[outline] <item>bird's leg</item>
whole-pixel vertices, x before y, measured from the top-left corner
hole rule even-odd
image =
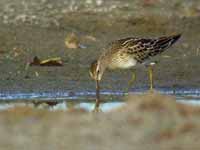
[[[131,78],[128,83],[128,87],[126,92],[128,92],[131,87],[136,79],[136,72],[134,68]]]
[[[100,100],[100,91],[99,80],[96,80],[96,101],[95,106],[93,111],[98,112],[99,112]]]
[[[148,67],[149,76],[150,86],[150,90],[153,90],[153,65],[150,64]]]

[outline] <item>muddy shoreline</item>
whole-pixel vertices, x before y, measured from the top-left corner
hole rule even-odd
[[[57,89],[76,90],[76,88],[84,89],[85,87],[89,89],[93,87],[92,82],[89,77],[88,70],[90,63],[97,57],[100,52],[100,49],[110,41],[117,39],[120,37],[127,37],[122,35],[127,33],[135,35],[136,30],[132,31],[132,29],[121,35],[117,32],[118,27],[112,26],[112,30],[108,34],[96,32],[92,35],[98,40],[94,42],[85,40],[84,36],[92,34],[87,32],[86,33],[76,34],[82,38],[82,44],[86,45],[87,49],[69,49],[65,47],[64,40],[66,36],[71,31],[56,29],[50,29],[27,26],[1,25],[1,45],[0,43],[2,53],[0,57],[1,67],[1,74],[0,72],[1,80],[0,85],[1,91],[12,90],[36,90]],[[156,58],[160,63],[155,68],[155,80],[156,86],[168,87],[172,86],[189,87],[199,87],[200,80],[199,75],[200,69],[198,60],[200,56],[197,54],[199,34],[194,34],[198,29],[198,23],[196,27],[190,27],[190,31],[185,30],[179,42],[173,47],[162,55]],[[131,70],[117,70],[113,72],[106,72],[102,84],[107,88],[115,86],[126,87],[127,80],[131,75]],[[30,67],[28,74],[31,78],[26,79],[25,65],[29,61],[31,61],[34,56],[38,56],[44,59],[52,57],[61,57],[64,62],[64,67]],[[147,86],[148,82],[146,67],[137,68],[137,80],[135,84],[136,87]],[[195,18],[194,20],[188,20],[188,24],[193,24],[189,26],[196,26],[191,21],[197,22]],[[134,26],[135,29],[140,29],[140,24]],[[170,34],[170,31],[166,31],[165,35]],[[164,35],[160,33],[151,36]],[[35,76],[35,72],[38,72],[39,76]],[[142,36],[144,35],[137,34],[137,36]]]
[[[199,50],[200,29],[199,27],[200,23],[198,13],[189,15],[181,16],[174,10],[175,15],[157,15],[150,6],[149,15],[146,12],[139,16],[132,13],[127,13],[128,9],[117,11],[118,9],[111,11],[109,15],[105,12],[83,11],[76,11],[66,12],[61,15],[60,13],[54,14],[50,17],[56,19],[60,25],[51,24],[44,26],[45,22],[40,22],[36,24],[25,21],[12,22],[13,18],[10,17],[11,22],[0,22],[0,85],[0,91],[17,91],[28,92],[56,91],[63,90],[67,91],[88,90],[94,90],[94,85],[89,76],[88,69],[90,64],[99,54],[102,48],[112,41],[121,38],[129,36],[146,37],[155,37],[177,33],[182,33],[182,37],[175,45],[160,56],[154,58],[160,63],[154,68],[155,76],[155,86],[160,87],[184,87],[199,88],[200,84],[200,80],[199,75],[200,71],[199,58],[200,57]],[[102,84],[102,88],[110,90],[120,89],[125,89],[131,74],[131,70],[117,70],[112,72],[110,71],[106,72]],[[30,67],[28,71],[25,71],[26,63],[31,61],[35,55],[43,59],[54,57],[61,57],[64,63],[64,67]],[[148,83],[147,71],[145,67],[137,68],[137,78],[134,88],[147,87]],[[85,48],[70,49],[65,46],[65,39],[70,33],[75,33],[80,42]],[[58,5],[54,5],[55,10],[59,9]],[[51,9],[43,12],[48,14]],[[6,11],[3,15],[11,13]],[[63,17],[57,18],[58,14]],[[21,13],[16,11],[16,15]],[[120,13],[125,15],[119,16]],[[18,5],[13,5],[17,8]],[[28,78],[25,77],[28,73]],[[116,12],[120,12],[118,15]],[[35,12],[34,8],[32,11]]]

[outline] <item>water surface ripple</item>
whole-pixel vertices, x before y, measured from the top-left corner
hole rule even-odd
[[[10,101],[21,100],[25,101],[34,100],[55,100],[60,101],[58,100],[62,100],[85,101],[89,101],[94,100],[95,96],[95,91],[78,91],[74,92],[70,91],[57,91],[55,92],[31,92],[27,93],[17,92],[1,92],[0,95],[0,101]],[[161,93],[170,95],[174,95],[178,98],[193,99],[200,99],[200,89],[198,88],[181,88],[177,89],[165,88],[157,88],[156,90]],[[102,91],[101,93],[102,97],[107,97],[104,99],[111,99],[115,101],[121,101],[123,97],[123,96],[129,94],[122,91]],[[146,88],[142,88],[140,89],[135,89],[129,92],[129,93],[136,94],[140,94],[146,92],[147,90]]]

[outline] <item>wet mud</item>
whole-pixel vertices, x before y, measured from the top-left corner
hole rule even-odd
[[[64,1],[55,2],[51,1],[38,1],[30,2],[26,1],[22,2],[2,1],[0,16],[4,19],[0,23],[0,85],[0,91],[18,91],[27,92],[58,91],[62,90],[67,91],[77,91],[86,90],[93,91],[95,86],[89,75],[88,70],[91,62],[98,57],[103,47],[114,40],[128,36],[145,37],[156,37],[178,33],[182,33],[182,37],[176,44],[161,55],[155,58],[158,62],[154,69],[155,87],[189,87],[198,88],[200,81],[199,75],[200,71],[199,60],[200,55],[199,44],[200,35],[199,34],[200,17],[197,8],[198,2],[192,1],[193,6],[187,5],[187,1],[173,3],[164,5],[162,1],[149,3],[145,1],[122,1],[115,1],[103,2],[105,1],[81,2],[75,1],[75,5],[68,1],[64,5]],[[101,84],[102,88],[108,90],[121,90],[126,88],[128,84],[128,80],[131,76],[132,69],[126,70],[107,71]],[[63,67],[30,67],[26,70],[26,64],[32,61],[35,55],[42,59],[47,59],[53,57],[60,57],[63,61]],[[134,88],[148,87],[148,81],[147,70],[144,66],[137,68],[137,79],[133,87]],[[76,35],[80,46],[76,48],[68,48],[65,43],[66,37],[72,33]],[[172,11],[160,11],[164,9]],[[38,11],[39,7],[42,11]]]

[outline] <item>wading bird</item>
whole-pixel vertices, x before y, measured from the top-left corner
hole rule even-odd
[[[114,41],[107,46],[102,53],[98,58],[98,59],[92,62],[90,68],[90,77],[96,81],[96,99],[95,110],[98,110],[100,103],[100,88],[99,84],[106,69],[125,69],[133,67],[140,64],[146,64],[147,61],[152,57],[161,53],[171,46],[173,44],[180,38],[181,34],[177,34],[177,35],[168,36],[156,38],[140,38],[130,37]],[[153,89],[153,74],[152,70],[153,62],[148,65],[150,84],[150,89]],[[134,74],[133,77],[135,77]]]

